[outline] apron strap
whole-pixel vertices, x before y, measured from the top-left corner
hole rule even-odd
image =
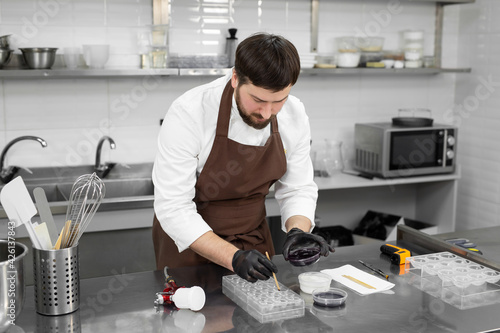
[[[271,121],[271,132],[274,133],[279,133],[278,128],[278,126],[277,117],[273,117],[273,119]]]
[[[220,104],[219,108],[217,124],[216,133],[216,137],[222,137],[227,138],[229,129],[230,118],[230,114],[232,105],[232,97],[234,90],[231,84],[231,80],[229,80],[226,85],[222,95]]]

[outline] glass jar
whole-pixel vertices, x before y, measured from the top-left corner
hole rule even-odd
[[[426,68],[431,68],[435,67],[435,65],[434,56],[424,56],[423,59],[423,66]]]
[[[403,32],[404,47],[405,61],[421,61],[423,56],[424,38],[424,32],[419,30],[407,30]]]
[[[338,51],[341,53],[358,53],[359,49],[358,45],[357,38],[353,36],[347,36],[345,37],[340,37],[336,39],[337,43]]]
[[[322,140],[317,143],[313,143],[311,150],[311,157],[313,164],[315,176],[320,177],[330,177],[335,174],[339,173],[343,170],[344,166],[342,155],[342,141],[338,141],[327,139]]]

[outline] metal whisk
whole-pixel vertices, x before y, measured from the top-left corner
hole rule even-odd
[[[80,176],[75,182],[72,187],[68,206],[66,214],[66,224],[63,230],[63,234],[61,242],[61,248],[71,247],[77,244],[80,238],[90,222],[102,201],[105,195],[105,186],[103,181],[94,173]]]

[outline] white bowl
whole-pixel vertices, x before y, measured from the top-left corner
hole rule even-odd
[[[301,63],[301,68],[313,68],[315,64],[316,63]]]
[[[387,68],[392,68],[394,65],[395,60],[391,59],[384,59],[380,62],[384,63],[386,69]]]
[[[96,69],[100,69],[104,67],[107,62],[109,58],[109,52],[110,46],[107,44],[100,44],[98,45],[83,45],[83,53],[84,59],[88,67]]]
[[[359,65],[360,57],[360,53],[349,52],[345,52],[343,53],[339,53],[337,59],[337,67],[353,68],[358,66]]]

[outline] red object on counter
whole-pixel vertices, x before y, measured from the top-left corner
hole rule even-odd
[[[183,286],[178,286],[170,276],[167,276],[165,285],[165,289],[161,292],[156,293],[154,302],[155,306],[162,305],[172,305],[180,309],[189,309],[193,311],[198,311],[204,306],[206,298],[204,290],[197,286],[187,288]]]
[[[164,291],[156,293],[155,305],[164,304],[171,304],[175,305],[173,300],[172,298],[176,291],[180,288],[185,288],[183,287],[179,287],[171,276],[168,276],[166,279]]]

